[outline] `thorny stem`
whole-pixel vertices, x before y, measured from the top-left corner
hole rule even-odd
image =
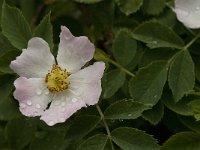
[[[100,115],[102,121],[105,127],[108,137],[110,141],[112,150],[114,150],[114,146],[112,140],[110,130],[108,125],[106,121],[103,113],[101,109],[97,103],[96,107]]]

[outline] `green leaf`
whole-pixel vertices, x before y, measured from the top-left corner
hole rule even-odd
[[[118,6],[121,11],[122,12],[126,14],[127,15],[129,15],[135,12],[140,9],[141,5],[142,7],[143,0],[115,0]]]
[[[65,150],[64,145],[65,145],[64,141],[65,133],[63,131],[57,130],[47,130],[45,131],[39,131],[35,133],[35,137],[31,143],[30,150]]]
[[[2,12],[2,7],[4,0],[0,0],[0,30],[1,28],[1,24]]]
[[[180,132],[182,133],[178,133],[172,136],[165,142],[161,148],[161,150],[199,150],[200,148],[200,134],[199,134],[192,132]]]
[[[164,113],[164,105],[159,101],[152,109],[144,111],[142,115],[143,118],[148,121],[152,124],[155,125],[159,123],[163,117]]]
[[[6,127],[6,136],[8,140],[9,145],[14,149],[21,149],[28,145],[31,140],[32,140],[34,133],[36,129],[30,122],[24,119],[19,119],[15,120],[9,121]]]
[[[1,56],[7,52],[10,51],[16,50],[16,48],[14,48],[5,36],[1,33],[0,34],[0,56]]]
[[[166,47],[171,47],[181,49],[183,48],[184,44],[183,40],[173,31],[168,27],[156,21],[149,21],[142,24],[141,24],[134,30],[133,35],[134,38],[147,44],[147,46],[151,48]]]
[[[21,50],[22,49],[27,47],[28,40],[31,38],[31,31],[29,26],[27,22],[22,14],[19,9],[8,6],[4,1],[3,5],[2,12],[1,24],[2,22],[2,31],[3,33],[8,39],[12,44],[13,45],[17,48]]]
[[[14,88],[14,84],[13,84],[15,77],[16,76],[10,75],[0,75],[0,102],[8,97]]]
[[[113,45],[113,54],[116,59],[121,65],[125,66],[129,64],[133,59],[136,53],[137,47],[137,42],[132,38],[131,34],[128,30],[122,29],[124,30],[120,30],[117,34],[114,40]]]
[[[100,117],[96,116],[80,116],[74,119],[72,124],[70,126],[66,134],[66,138],[71,140],[76,139],[80,139],[82,138],[95,128],[96,126],[100,121]]]
[[[187,127],[192,130],[196,132],[199,132],[200,134],[200,122],[199,121],[195,121],[197,120],[193,117],[189,116],[178,116],[179,120]]]
[[[87,4],[96,3],[104,0],[74,0],[74,1]]]
[[[186,49],[185,51],[181,51],[178,53],[177,54],[175,58],[172,62],[170,66],[168,79],[169,83],[169,86],[172,91],[175,102],[177,102],[186,94],[191,90],[193,89],[195,83],[194,64],[192,59],[188,51]]]
[[[20,0],[19,3],[20,1],[21,10],[23,14],[27,21],[31,23],[32,19],[33,19],[33,15],[35,10],[35,1],[33,0],[27,0],[29,1],[25,0]]]
[[[112,131],[111,134],[113,140],[118,146],[124,150],[157,150],[159,149],[159,145],[158,145],[156,140],[150,135],[147,134],[142,131],[132,128],[125,127],[121,127]]]
[[[130,99],[131,100],[124,100],[118,101],[112,104],[106,109],[104,115],[105,113],[105,118],[108,119],[135,119],[141,116],[143,111],[149,109],[149,107],[145,106],[145,105],[138,102],[134,101]]]
[[[193,112],[193,114],[197,121],[199,121],[200,119],[200,100],[198,99],[199,100],[194,100],[188,103],[188,104],[191,108]]]
[[[185,97],[178,102],[176,104],[173,98],[170,94],[166,93],[164,93],[161,99],[163,103],[164,103],[167,108],[181,115],[187,116],[191,116],[193,114],[191,108],[187,105],[192,99],[193,101],[193,98],[187,97]]]
[[[0,127],[0,148],[3,149],[5,148],[5,143],[6,141],[4,133],[4,129]]]
[[[174,50],[169,49],[171,48],[157,48],[155,49],[146,49],[143,54],[142,59],[141,57],[140,67],[144,67],[145,66],[152,63],[153,62],[160,60],[168,60],[174,55],[176,51]]]
[[[0,72],[5,73],[13,73],[13,72],[10,67],[10,64],[12,60],[16,59],[16,58],[20,53],[20,51],[16,50],[12,50],[14,51],[9,51],[1,56],[0,57]]]
[[[102,83],[103,85],[102,84],[103,88],[103,98],[109,98],[115,94],[123,84],[125,80],[125,73],[119,70],[113,70],[105,74],[104,75]]]
[[[53,29],[52,25],[50,21],[50,17],[51,13],[48,13],[43,19],[40,23],[35,29],[33,35],[35,37],[40,37],[44,39],[49,45],[51,50],[53,50]]]
[[[15,99],[7,97],[7,98],[1,100],[0,103],[0,120],[6,121],[18,118],[22,116],[20,112],[19,111],[19,107],[17,101]]]
[[[165,6],[165,4],[166,0],[144,0],[143,3],[142,10],[146,13],[150,15],[157,15],[162,12]]]
[[[134,78],[131,79],[129,84],[131,97],[136,101],[152,106],[156,104],[160,98],[162,94],[163,88],[165,84],[167,77],[168,66],[166,61],[157,61],[145,67],[140,69]]]
[[[106,145],[106,141],[107,143],[108,138],[107,136],[103,134],[98,134],[100,135],[96,135],[89,138],[80,145],[77,150],[104,150],[104,149]]]

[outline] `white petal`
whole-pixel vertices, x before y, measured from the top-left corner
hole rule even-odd
[[[78,73],[73,74],[69,77],[70,85],[69,89],[75,93],[84,100],[87,105],[93,105],[97,103],[99,99],[102,90],[101,85],[101,78],[102,78],[105,67],[105,64],[102,62],[97,62],[92,65],[77,72]]]
[[[60,94],[55,94],[55,97],[54,97],[49,109],[45,111],[43,115],[41,116],[41,120],[43,120],[50,126],[51,126],[57,123],[63,122],[76,112],[78,110],[82,108],[82,107],[86,107],[85,103],[79,98],[74,95],[68,91],[66,91]]]
[[[39,38],[32,38],[28,43],[28,48],[23,50],[23,51],[20,56],[17,57],[16,60],[12,61],[10,65],[10,68],[14,70],[18,75],[29,78],[38,78],[45,77],[45,76],[48,72],[49,68],[50,70],[52,66],[55,62],[54,58],[50,51],[48,44],[43,39]]]
[[[89,61],[93,58],[94,52],[94,45],[90,42],[88,38],[84,36],[76,37],[73,36],[69,30],[69,29],[63,26],[61,28],[60,40],[58,53],[57,57],[57,61],[60,67],[64,69],[67,69],[68,72],[73,73],[81,69],[81,67],[85,65],[85,63]]]
[[[19,101],[20,109],[21,112],[26,116],[38,116],[42,115],[47,106],[50,101],[50,96],[47,92],[47,89],[44,83],[44,79],[40,78],[32,78],[28,79],[24,77],[19,77],[19,78],[15,80],[14,84],[16,89],[14,93],[14,97]]]
[[[200,28],[200,0],[175,0],[175,8],[174,10],[177,16],[178,20],[182,22],[186,27],[191,28]]]

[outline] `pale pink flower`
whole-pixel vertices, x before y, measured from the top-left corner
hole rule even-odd
[[[60,122],[63,122],[78,110],[87,106],[96,104],[98,101],[102,90],[101,85],[101,80],[106,65],[102,62],[97,62],[83,69],[82,68],[85,64],[93,58],[95,46],[85,36],[75,37],[72,35],[68,28],[62,26],[61,28],[60,41],[56,61],[50,51],[49,45],[43,39],[36,37],[32,38],[28,43],[28,48],[23,50],[22,54],[13,61],[11,62],[10,67],[20,76],[14,83],[16,89],[13,96],[19,101],[20,111],[26,116],[34,117],[35,116],[41,116],[40,119],[45,121],[50,126]]]
[[[200,28],[200,0],[175,0],[175,8],[173,9],[177,16],[178,20],[182,22],[186,27],[191,28]]]

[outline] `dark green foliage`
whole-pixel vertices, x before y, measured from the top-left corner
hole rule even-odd
[[[189,29],[179,22],[174,12],[171,8],[174,1],[164,0],[44,0],[40,1],[36,0],[0,0],[0,120],[0,150],[200,150],[200,51],[199,30],[195,30]],[[102,79],[102,91],[100,99],[96,105],[79,110],[63,123],[57,124],[51,127],[47,125],[37,117],[33,118],[23,116],[19,109],[19,102],[13,97],[14,87],[14,82],[19,76],[10,69],[10,62],[20,55],[23,49],[27,48],[28,41],[33,37],[39,37],[44,39],[49,45],[55,57],[58,50],[60,28],[61,25],[67,26],[75,36],[87,36],[95,46],[96,49],[94,59],[85,66],[92,64],[95,61],[104,61],[106,65],[105,73]]]

